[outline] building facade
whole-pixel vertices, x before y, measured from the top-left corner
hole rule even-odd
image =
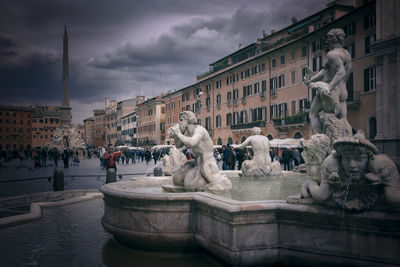
[[[105,109],[95,109],[97,110],[93,110],[94,120],[95,120],[94,125],[95,128],[94,133],[95,131],[94,138],[94,146],[95,148],[99,148],[101,146],[105,146],[106,144],[106,130],[104,117],[105,113]]]
[[[157,96],[146,101],[138,105],[136,112],[138,116],[138,146],[151,146],[159,144],[164,144],[165,138],[165,104],[163,103],[162,96]]]
[[[349,51],[353,59],[353,72],[348,81],[348,119],[354,130],[363,129],[369,139],[374,139],[374,132],[370,130],[369,121],[375,114],[375,83],[374,56],[370,48],[375,39],[375,2],[371,1],[358,7],[342,5],[335,2],[323,10],[288,27],[264,36],[256,42],[233,53],[211,64],[210,71],[198,76],[195,84],[163,96],[163,100],[171,105],[181,96],[180,110],[191,110],[196,114],[199,123],[208,130],[215,144],[240,143],[250,135],[251,128],[257,126],[261,128],[263,134],[271,138],[309,138],[313,133],[308,116],[313,94],[304,83],[304,77],[317,72],[323,67],[326,59],[324,44],[326,33],[333,28],[343,28],[347,36],[343,43],[344,48]],[[177,113],[167,111],[167,130]]]
[[[136,111],[126,115],[121,118],[121,140],[122,140],[124,144],[129,145],[138,146],[138,132],[137,128],[138,126],[138,122],[137,118]]]
[[[9,152],[23,150],[32,148],[32,121],[33,109],[30,107],[20,107],[12,106],[0,105],[0,152],[5,151]]]
[[[95,119],[96,118],[92,117],[84,120],[84,139],[87,146],[87,147],[91,148],[94,147],[95,131]]]
[[[34,111],[32,118],[32,147],[39,147],[43,148],[50,143],[54,133],[61,125],[61,113],[59,107],[51,106],[37,106],[33,109]]]
[[[122,131],[123,125],[122,118],[130,114],[136,110],[137,105],[145,101],[147,97],[143,96],[137,96],[136,98],[120,101],[117,104],[117,143],[119,144],[123,144],[125,140],[126,141],[122,135]]]
[[[375,55],[376,72],[376,116],[370,118],[370,131],[377,134],[374,141],[380,152],[389,155],[400,168],[400,124],[399,120],[400,116],[400,39],[400,6],[398,1],[392,0],[376,0],[376,42],[372,49]]]

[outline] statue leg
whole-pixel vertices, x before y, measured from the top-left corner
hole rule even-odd
[[[323,130],[322,125],[319,118],[319,113],[322,109],[318,95],[313,99],[311,106],[309,116],[312,127],[315,133],[323,133]]]

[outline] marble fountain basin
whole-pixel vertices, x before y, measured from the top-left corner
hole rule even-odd
[[[191,250],[202,247],[229,264],[236,266],[264,265],[313,266],[400,266],[400,210],[387,210],[378,206],[370,210],[357,213],[345,211],[334,205],[322,205],[313,201],[287,198],[300,192],[300,186],[307,178],[304,174],[285,172],[279,177],[253,178],[240,178],[237,171],[225,172],[232,181],[233,189],[228,195],[216,195],[203,192],[177,193],[168,193],[163,191],[161,185],[172,184],[171,177],[143,177],[130,181],[106,184],[100,190],[104,195],[105,210],[101,225],[118,241],[131,246],[154,250]]]

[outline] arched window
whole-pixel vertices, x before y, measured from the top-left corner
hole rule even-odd
[[[241,143],[243,143],[246,139],[246,137],[244,135],[241,139]]]
[[[268,134],[267,137],[269,140],[273,140],[274,139],[272,135],[270,134]]]
[[[229,137],[227,142],[229,146],[230,145],[233,144],[233,141],[231,137]]]
[[[222,145],[222,139],[220,138],[218,138],[217,143],[217,145]]]
[[[369,120],[369,139],[372,140],[374,139],[377,133],[377,126],[376,119],[375,117],[371,117]]]
[[[295,133],[293,138],[295,139],[299,139],[303,137],[301,133],[299,132],[297,132]]]

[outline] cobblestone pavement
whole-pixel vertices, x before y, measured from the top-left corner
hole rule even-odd
[[[0,198],[35,193],[49,191],[53,191],[52,182],[47,179],[52,177],[55,166],[53,161],[47,161],[47,167],[35,168],[32,160],[27,160],[21,163],[19,159],[3,163],[0,167]],[[98,159],[94,158],[92,159],[82,159],[80,164],[76,166],[70,164],[68,168],[64,169],[62,161],[58,161],[58,167],[64,171],[65,190],[80,189],[97,189],[105,183],[105,175],[106,171],[101,167]],[[117,175],[122,175],[116,180],[129,180],[138,175],[145,175],[148,171],[152,172],[154,165],[154,161],[150,161],[147,166],[145,161],[134,164],[130,163],[126,164],[117,163]],[[36,180],[16,181],[26,179],[34,179]]]

